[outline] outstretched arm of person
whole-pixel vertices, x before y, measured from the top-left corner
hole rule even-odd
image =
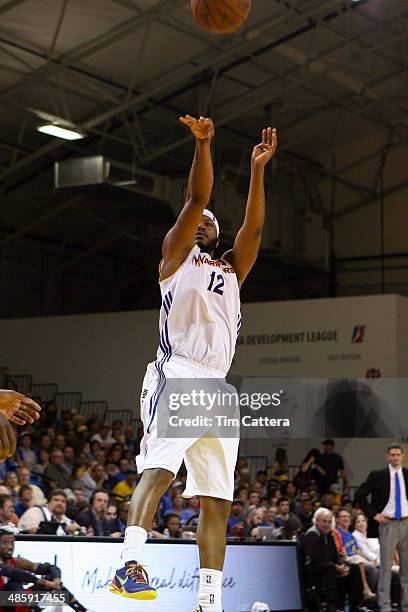
[[[16,435],[11,425],[7,419],[0,413],[0,462],[5,460],[13,456],[15,452],[17,440],[16,439]]]
[[[232,264],[236,271],[240,287],[256,261],[260,247],[265,216],[265,201],[264,178],[265,167],[275,154],[277,147],[277,130],[269,127],[262,130],[262,142],[254,147],[251,160],[251,174],[250,185],[244,221],[242,226],[238,232],[234,242],[233,249],[225,253],[222,257]]]
[[[16,391],[4,389],[0,389],[0,413],[7,419],[19,425],[25,425],[28,421],[31,425],[34,421],[39,419],[41,408],[35,401]]]
[[[162,248],[163,261],[161,273],[165,276],[172,274],[181,264],[194,245],[194,240],[204,209],[207,205],[211,195],[214,180],[211,153],[211,141],[214,135],[214,125],[210,118],[199,117],[199,119],[187,115],[180,118],[181,122],[189,128],[195,137],[196,141],[195,153],[189,177],[187,198],[175,224],[166,235]]]

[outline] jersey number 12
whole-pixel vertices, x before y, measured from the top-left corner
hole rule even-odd
[[[211,280],[209,285],[207,288],[208,290],[216,293],[220,295],[223,295],[224,289],[224,282],[225,284],[224,278],[222,274],[218,274],[216,277],[216,271],[213,271],[210,276]],[[214,287],[215,280],[215,278],[218,282]]]

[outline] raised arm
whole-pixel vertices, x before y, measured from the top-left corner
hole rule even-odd
[[[275,154],[277,146],[277,136],[276,129],[269,128],[262,130],[262,142],[254,148],[251,161],[251,178],[244,222],[235,239],[233,249],[224,254],[223,258],[231,262],[236,271],[239,283],[241,285],[255,263],[260,247],[265,216],[265,204],[264,173],[265,167]]]
[[[187,115],[179,119],[183,124],[190,128],[196,140],[195,153],[189,177],[187,198],[184,206],[175,224],[165,237],[162,248],[163,261],[161,265],[160,274],[161,278],[166,278],[176,271],[194,245],[198,226],[201,220],[202,214],[207,205],[211,195],[213,184],[213,168],[211,154],[211,141],[214,135],[214,127],[212,119],[201,117],[197,119]]]

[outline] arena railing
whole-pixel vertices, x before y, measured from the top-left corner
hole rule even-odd
[[[82,392],[57,392],[55,399],[58,409],[58,418],[64,410],[69,410],[79,412],[82,399]]]
[[[108,404],[105,400],[95,400],[93,401],[81,401],[79,411],[79,413],[88,419],[93,415],[98,415],[100,422],[105,422],[105,416],[109,409]]]
[[[55,401],[55,399],[58,389],[57,383],[32,383],[31,393],[34,398],[39,398],[43,403],[47,402],[51,402]]]
[[[130,425],[132,421],[133,415],[132,411],[128,410],[108,410],[105,414],[105,421],[111,425],[115,420],[120,420],[124,426]]]
[[[29,394],[31,393],[32,385],[32,376],[28,374],[9,374],[6,379],[5,383],[7,384],[10,381],[12,381],[20,393]]]

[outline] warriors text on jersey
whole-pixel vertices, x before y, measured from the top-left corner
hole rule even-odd
[[[158,359],[168,360],[174,354],[217,370],[225,376],[231,365],[241,324],[239,287],[235,271],[226,260],[214,260],[196,245],[190,252],[180,268],[171,276],[161,282],[162,305],[160,313],[160,342],[157,355]]]

